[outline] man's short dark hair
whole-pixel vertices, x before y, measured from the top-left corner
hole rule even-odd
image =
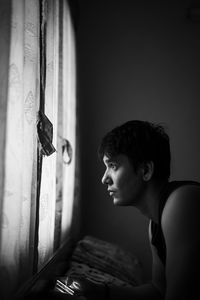
[[[154,171],[153,178],[160,179],[169,179],[170,175],[170,165],[171,157],[170,150],[169,137],[165,131],[162,125],[152,123],[145,121],[136,120],[132,120],[125,123],[115,128],[106,134],[103,138],[100,146],[98,152],[101,160],[105,154],[108,158],[112,158],[117,155],[122,154],[127,155],[130,160],[133,164],[136,171],[140,164],[145,162],[152,161],[154,164]]]

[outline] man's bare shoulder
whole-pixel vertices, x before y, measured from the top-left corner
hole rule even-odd
[[[167,200],[165,206],[163,210],[162,219],[162,224],[165,228],[169,223],[173,223],[171,222],[175,217],[175,221],[180,219],[180,222],[183,217],[188,217],[185,219],[189,219],[193,216],[197,216],[199,220],[200,212],[200,186],[196,185],[185,185],[178,188],[174,191],[171,194]]]
[[[175,233],[179,231],[183,232],[183,228],[185,234],[191,228],[194,232],[199,230],[197,226],[200,224],[200,186],[192,185],[186,185],[178,188],[174,191],[172,193],[167,200],[165,206],[163,210],[162,219],[162,226],[164,234],[167,235],[174,232]]]
[[[199,294],[197,279],[199,278],[197,271],[200,267],[199,250],[200,252],[200,237],[199,233],[200,221],[200,187],[191,185],[183,186],[174,191],[168,198],[162,214],[162,227],[167,249],[166,269],[167,293],[166,299],[192,299],[191,294],[192,291]]]

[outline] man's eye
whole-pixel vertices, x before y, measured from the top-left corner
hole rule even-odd
[[[117,168],[117,165],[113,163],[111,163],[109,167],[114,170],[118,169]]]

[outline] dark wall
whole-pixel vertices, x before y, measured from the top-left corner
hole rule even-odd
[[[171,138],[172,158],[172,179],[191,179],[200,180],[200,141],[199,136],[200,120],[199,116],[200,108],[200,22],[193,21],[187,17],[191,1],[145,1],[109,0],[105,1],[79,0],[79,24],[77,34],[78,70],[80,117],[81,154],[82,164],[82,207],[83,211],[82,226],[82,234],[91,234],[119,244],[137,254],[145,266],[145,277],[150,278],[151,256],[147,237],[148,227],[148,221],[134,208],[114,207],[101,182],[104,167],[97,159],[97,148],[102,136],[111,128],[130,119],[140,119],[164,123]]]

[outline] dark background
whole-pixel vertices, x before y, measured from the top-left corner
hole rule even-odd
[[[113,127],[131,119],[138,119],[164,123],[171,139],[172,161],[172,174],[171,179],[187,179],[200,180],[200,141],[199,136],[200,118],[200,26],[199,1],[169,0],[165,1],[91,0],[80,0],[77,31],[77,51],[78,93],[80,117],[81,154],[82,180],[82,210],[83,214],[81,231],[82,235],[89,234],[117,243],[136,254],[144,264],[145,276],[149,280],[151,273],[151,255],[148,240],[148,220],[139,213],[135,208],[123,207],[114,207],[105,189],[101,183],[104,167],[98,160],[97,149],[103,135]]]

